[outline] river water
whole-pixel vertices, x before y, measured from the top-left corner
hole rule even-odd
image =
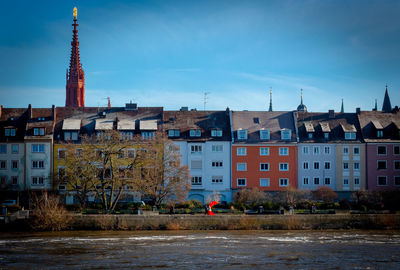
[[[376,231],[232,231],[137,231],[131,232],[119,231],[115,232],[75,231],[76,232],[38,233],[0,233],[0,269],[140,269],[159,268],[182,269],[343,269],[400,269],[400,232]]]

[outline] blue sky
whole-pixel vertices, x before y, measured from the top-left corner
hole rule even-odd
[[[131,100],[142,106],[163,106],[168,110],[178,109],[182,106],[204,109],[204,93],[208,92],[207,109],[224,109],[228,106],[234,110],[267,110],[269,103],[269,90],[272,86],[274,110],[294,110],[300,102],[300,88],[304,88],[304,102],[310,111],[339,110],[342,97],[346,111],[354,112],[356,107],[366,110],[372,109],[376,98],[381,109],[386,82],[393,105],[399,105],[400,95],[400,1],[222,1],[218,0],[186,1],[125,1],[86,0],[79,1],[2,1],[0,40],[0,104],[6,107],[26,107],[30,103],[35,107],[65,106],[65,75],[69,62],[72,33],[72,10],[75,5],[78,9],[79,34],[81,61],[85,72],[86,86],[86,106],[105,106],[109,96],[113,106],[122,106]]]

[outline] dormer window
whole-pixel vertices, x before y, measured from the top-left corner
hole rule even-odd
[[[237,131],[237,136],[238,140],[246,140],[247,138],[247,129],[243,130],[244,129],[241,129]]]
[[[5,131],[5,136],[15,136],[16,134],[16,129],[14,128],[6,128]]]
[[[329,133],[324,133],[324,137],[325,139],[329,139]]]
[[[171,137],[179,137],[180,135],[180,130],[178,129],[172,129],[168,130],[168,136]]]
[[[383,137],[383,130],[377,130],[377,137],[379,138]]]
[[[33,132],[34,134],[32,135],[37,136],[44,136],[45,134],[45,128],[41,127],[43,128],[34,128]]]
[[[46,119],[44,117],[40,117],[39,116],[38,121],[44,121]]]
[[[201,130],[197,129],[194,129],[190,130],[190,137],[201,137]]]
[[[67,141],[74,141],[78,140],[78,131],[64,131],[64,140]]]
[[[345,132],[345,139],[348,140],[355,140],[356,138],[356,133],[354,132]]]
[[[313,133],[308,133],[308,138],[311,139],[313,138]]]
[[[291,138],[291,130],[289,129],[282,129],[281,132],[281,140],[290,140]]]
[[[270,132],[271,131],[262,129],[261,131],[260,129],[260,139],[263,140],[269,140],[270,138]]]
[[[218,129],[212,129],[211,132],[211,136],[214,137],[222,137],[222,130]]]

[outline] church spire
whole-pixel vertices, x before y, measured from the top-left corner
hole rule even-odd
[[[71,52],[69,70],[67,70],[66,96],[66,107],[84,107],[85,103],[85,94],[84,73],[80,61],[79,46],[77,25],[77,9],[78,8],[74,7],[73,14],[74,17],[72,27],[73,25],[73,38],[71,44]]]
[[[303,103],[303,89],[301,89],[301,102],[299,106],[297,107],[297,111],[300,112],[307,112],[307,108]]]
[[[270,99],[269,110],[268,111],[272,112],[273,111],[272,104],[272,88],[271,86],[270,93]]]
[[[387,84],[386,83],[386,87],[384,99],[382,108],[382,112],[389,113],[392,111],[391,103],[390,100],[388,92]]]
[[[341,113],[344,113],[344,101],[342,97],[341,109]]]

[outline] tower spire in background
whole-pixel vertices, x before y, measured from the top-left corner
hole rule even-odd
[[[77,25],[77,9],[78,8],[74,7],[73,12],[74,17],[72,26],[74,27],[73,32],[73,38],[71,44],[71,52],[69,70],[67,70],[66,87],[66,107],[85,107],[85,93],[84,72],[81,65],[80,61],[79,46]]]
[[[299,106],[297,107],[297,111],[300,112],[307,112],[307,108],[303,103],[303,89],[301,89],[301,102]]]
[[[273,111],[272,102],[272,86],[270,89],[270,99],[269,110],[268,111],[272,112]]]
[[[344,113],[344,100],[342,97],[341,109],[341,113]]]
[[[384,99],[382,108],[382,112],[389,113],[392,111],[391,103],[390,100],[388,92],[388,87],[386,83],[386,87]]]

